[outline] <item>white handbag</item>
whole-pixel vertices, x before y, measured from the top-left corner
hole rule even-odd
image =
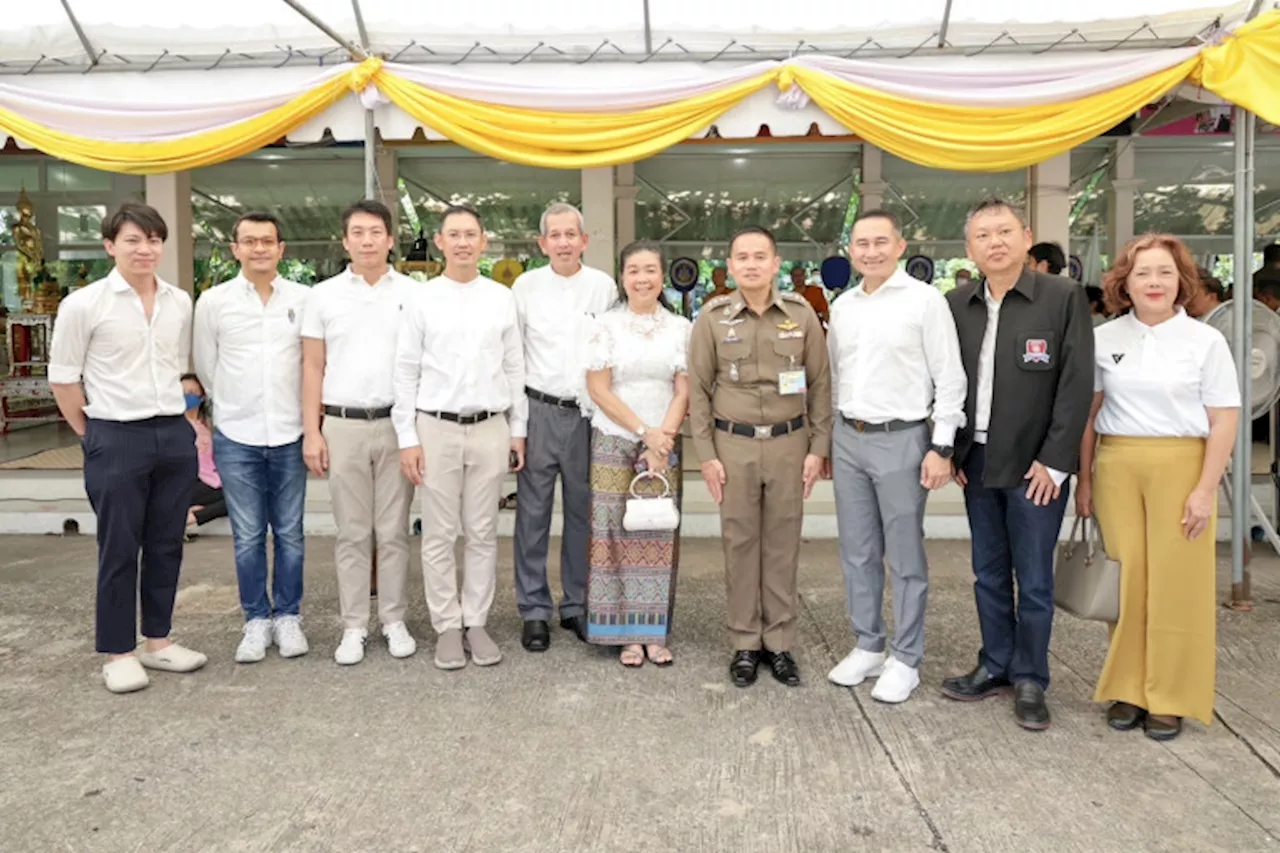
[[[630,485],[630,497],[626,502],[623,524],[624,529],[628,531],[675,531],[679,525],[679,513],[676,507],[669,481],[664,474],[645,471],[635,476]],[[636,492],[636,486],[641,480],[651,478],[660,479],[665,487],[664,495],[656,497],[641,497]]]
[[[1054,584],[1055,604],[1060,608],[1082,619],[1116,624],[1119,616],[1121,564],[1107,555],[1098,524],[1089,519],[1076,517],[1068,541],[1060,546],[1055,572]]]

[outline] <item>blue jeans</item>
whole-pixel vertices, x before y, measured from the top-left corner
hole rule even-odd
[[[246,620],[298,614],[303,591],[304,542],[303,532],[306,474],[301,450],[302,440],[275,448],[238,444],[216,430],[213,437],[215,461],[221,478],[233,535],[237,576],[242,607]],[[272,595],[268,598],[266,538],[269,523],[274,541],[274,575]]]
[[[972,539],[972,560],[975,577],[975,597],[983,644],[978,661],[995,677],[1003,677],[1014,683],[1031,681],[1046,689],[1050,681],[1048,655],[1054,611],[1053,571],[1056,549],[1069,492],[1069,480],[1063,483],[1058,498],[1045,506],[1037,506],[1026,497],[1026,482],[1014,488],[991,489],[981,486],[985,462],[985,446],[975,444],[963,467],[967,480],[964,493]],[[1017,581],[1017,600],[1015,609],[1014,577]]]

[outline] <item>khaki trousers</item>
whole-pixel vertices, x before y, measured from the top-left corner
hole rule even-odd
[[[803,512],[803,460],[808,451],[808,430],[768,439],[747,438],[716,430],[714,437],[716,453],[727,474],[720,514],[725,558],[729,631],[735,650],[791,651],[794,645],[797,608],[797,574]]]
[[[1199,480],[1204,458],[1204,440],[1195,438],[1132,438],[1105,436],[1101,439],[1095,468],[1094,507],[1109,555],[1121,563],[1119,623],[1112,627],[1108,653],[1096,688],[1095,701],[1124,701],[1154,714],[1192,717],[1210,726],[1215,702],[1216,628],[1215,570],[1216,510],[1206,530],[1193,542],[1184,538],[1181,522],[1185,501]]]
[[[417,431],[424,454],[422,561],[425,595],[433,629],[438,633],[454,629],[484,626],[495,595],[498,544],[497,525],[502,486],[509,469],[510,431],[505,416],[497,415],[477,424],[464,426],[418,413]],[[463,585],[460,598],[454,547],[460,525],[465,540]]]
[[[404,621],[407,605],[406,585],[409,560],[409,517],[414,488],[400,472],[398,443],[391,419],[365,420],[326,417],[321,428],[329,449],[328,479],[333,511],[338,532],[335,550],[340,612],[344,628],[367,630],[370,613],[370,587],[373,547],[376,540],[378,569],[378,611],[383,626]]]

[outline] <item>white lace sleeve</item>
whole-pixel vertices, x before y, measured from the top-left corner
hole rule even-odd
[[[686,318],[680,317],[673,333],[674,341],[674,348],[672,366],[674,373],[688,373],[688,346],[692,325]]]
[[[614,346],[613,336],[603,318],[596,318],[588,335],[585,356],[585,371],[591,371],[602,370],[612,368],[614,364],[613,356]]]

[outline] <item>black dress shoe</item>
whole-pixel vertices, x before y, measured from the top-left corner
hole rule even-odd
[[[1006,678],[992,676],[982,664],[967,674],[945,679],[942,685],[942,693],[948,698],[959,701],[977,701],[1008,692],[1011,685]]]
[[[732,682],[735,686],[744,688],[753,685],[757,678],[757,670],[760,660],[760,652],[756,650],[741,650],[736,652],[729,667]]]
[[[542,652],[548,650],[550,643],[550,635],[548,623],[544,620],[530,620],[524,622],[521,641],[524,648],[531,652]]]
[[[1022,728],[1033,731],[1042,731],[1050,727],[1050,716],[1045,699],[1044,690],[1035,682],[1023,681],[1015,686],[1014,708],[1015,720]]]
[[[560,618],[560,628],[572,631],[580,641],[587,642],[587,627],[585,617],[580,615],[565,617]]]
[[[769,666],[775,680],[789,687],[796,687],[801,685],[801,679],[797,663],[789,652],[771,652],[765,651],[764,656],[765,661]]]
[[[1145,720],[1144,726],[1146,737],[1158,741],[1169,741],[1175,739],[1182,732],[1182,718],[1175,716],[1173,724],[1153,719],[1149,714]]]
[[[1143,723],[1147,715],[1145,710],[1137,706],[1123,702],[1114,702],[1107,711],[1106,718],[1108,725],[1113,729],[1119,731],[1128,731],[1136,728]]]

